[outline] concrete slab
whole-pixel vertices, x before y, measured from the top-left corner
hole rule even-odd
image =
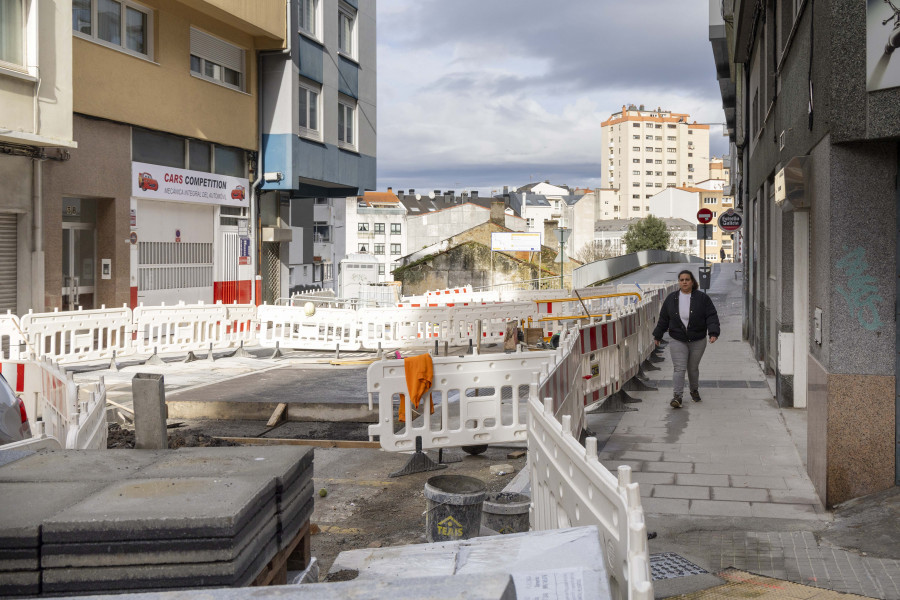
[[[166,454],[166,450],[142,450],[120,451],[94,450],[54,450],[40,452],[12,463],[0,467],[0,483],[19,481],[25,482],[32,481],[66,482],[71,481],[117,481],[131,476]]]
[[[204,590],[203,597],[208,600],[285,600],[289,599],[312,600],[368,600],[372,598],[390,598],[394,600],[515,600],[517,596],[512,579],[508,574],[496,573],[460,574],[452,577],[426,577],[374,580],[370,579],[339,582],[237,589],[216,589]],[[128,594],[119,597],[123,600],[195,600],[198,592],[190,590]],[[109,600],[109,596],[83,596],[81,600]]]
[[[25,596],[38,594],[41,590],[40,585],[40,571],[0,572],[0,596],[4,597]]]
[[[256,477],[231,477],[227,478],[196,477],[182,478],[131,479],[110,484],[90,497],[44,521],[43,538],[44,542],[91,542],[156,539],[177,539],[185,537],[234,537],[269,497],[274,497],[275,482],[271,479],[264,481]]]
[[[49,518],[90,496],[105,486],[104,482],[95,481],[39,482],[8,482],[1,483],[3,508],[0,512],[0,548],[7,549],[38,548],[40,541],[41,525]]]
[[[138,476],[150,478],[163,477],[192,477],[201,474],[208,477],[228,477],[248,475],[259,476],[270,476],[276,479],[276,492],[280,494],[291,482],[312,468],[314,456],[314,448],[298,446],[247,446],[243,447],[206,447],[182,448],[160,457],[152,464],[143,469]]]
[[[270,502],[233,538],[197,538],[189,537],[173,540],[138,540],[110,542],[88,542],[56,544],[44,543],[41,547],[41,566],[45,568],[116,566],[150,564],[203,563],[234,560],[245,547],[255,539],[263,528],[273,527],[273,535],[277,535],[278,519],[274,502]]]

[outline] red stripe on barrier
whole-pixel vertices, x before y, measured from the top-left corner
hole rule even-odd
[[[608,329],[609,331],[609,324],[602,324],[602,347],[604,348],[608,347],[610,343],[609,338]]]
[[[552,309],[552,302],[547,302],[547,312],[548,314],[553,312]]]
[[[16,372],[17,376],[16,387],[15,392],[24,392],[25,367],[25,363],[20,363],[16,365]]]
[[[589,348],[591,352],[598,350],[597,337],[597,327],[591,327],[589,337],[590,335],[590,343]]]

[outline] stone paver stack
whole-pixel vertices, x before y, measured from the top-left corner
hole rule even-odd
[[[289,447],[258,448],[235,447],[184,449],[173,451],[62,451],[34,454],[0,467],[0,487],[14,509],[0,511],[0,553],[5,570],[0,575],[0,595],[42,594],[51,595],[206,587],[241,586],[249,584],[278,551],[287,547],[312,515],[312,449]]]

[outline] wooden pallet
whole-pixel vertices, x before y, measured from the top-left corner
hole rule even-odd
[[[263,567],[251,586],[287,585],[287,570],[304,570],[310,561],[310,525],[308,519],[293,540],[283,550],[279,551],[267,565]]]

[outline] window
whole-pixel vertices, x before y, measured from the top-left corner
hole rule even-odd
[[[645,149],[647,152],[651,152],[653,151],[653,147],[645,147]]]
[[[401,244],[397,243],[393,243],[389,246],[391,246],[391,255],[400,255],[401,253]]]
[[[356,47],[356,10],[346,4],[341,3],[339,7],[338,22],[338,47],[340,52],[351,57],[355,57]]]
[[[327,198],[316,198],[314,202],[315,205],[323,205],[327,206],[330,205],[329,199]]]
[[[319,38],[319,28],[320,30],[318,9],[319,7],[319,0],[300,0],[300,4],[299,11],[300,11],[298,23],[301,31],[317,39]]]
[[[655,186],[656,187],[660,188],[662,187],[662,183],[658,182],[654,184]]]
[[[323,263],[324,271],[324,276],[323,280],[333,280],[333,263]]]
[[[662,164],[662,160],[658,159],[654,159],[654,164],[660,165]]]
[[[660,153],[662,152],[662,148],[658,147],[656,148],[655,149],[656,152],[660,152]]]
[[[633,182],[632,185],[634,187],[640,187],[640,183],[638,182]]]
[[[385,275],[385,265],[381,264],[379,264],[378,267],[378,275]]]
[[[640,207],[638,206],[631,206],[632,212],[638,212],[640,209]]]
[[[688,155],[688,157],[692,157],[693,155],[693,153],[689,152]]]
[[[662,174],[662,172],[660,171],[656,171],[655,174],[655,176],[661,176]]]
[[[667,176],[672,177],[676,176],[676,172],[674,171],[667,171]]]
[[[367,253],[368,251],[368,245],[366,244],[358,244],[358,252],[361,253]]]
[[[635,128],[639,128],[640,127],[640,123],[635,122],[632,126]]]
[[[676,160],[672,159],[668,159],[666,162],[668,163],[666,164],[676,164]]]
[[[660,141],[662,140],[662,136],[655,136],[655,141]]]
[[[709,247],[717,247],[718,245],[718,240],[706,240],[706,246]]]
[[[653,159],[647,159],[644,161],[648,164],[653,164]]]
[[[390,230],[390,231],[392,235],[396,235],[401,234],[401,224],[399,223],[391,223]]]
[[[653,187],[654,184],[651,182],[646,182],[646,187]]]
[[[688,179],[691,180],[693,179],[693,175],[688,175]]]
[[[377,255],[384,255],[385,253],[385,246],[382,242],[382,244],[375,243],[377,244],[374,244],[374,254]]]
[[[18,70],[24,70],[26,66],[26,21],[25,0],[0,0],[0,65],[9,65]]]
[[[355,104],[351,105],[349,101],[340,100],[338,104],[338,145],[340,148],[356,150],[355,135],[355,121],[356,115]]]
[[[241,91],[244,89],[244,81],[245,55],[244,50],[221,39],[191,27],[190,34],[190,66],[191,74],[202,79]]]
[[[214,145],[214,173],[222,175],[227,175],[235,177],[246,177],[245,158],[245,151],[237,148],[232,148]]]
[[[361,222],[358,225],[358,231],[361,232],[367,232],[370,230],[369,227],[369,223],[365,223]]]
[[[645,136],[646,141],[647,140],[653,140],[654,136],[651,134],[649,134]]]
[[[667,136],[667,141],[676,141],[676,136]]]
[[[613,207],[614,212],[618,212],[620,211],[620,207],[617,205]]]
[[[526,218],[526,222],[527,228],[532,229],[534,226],[534,219],[532,218]]]
[[[314,221],[313,226],[314,242],[319,243],[326,243],[331,242],[331,227],[328,222],[320,221]]]
[[[321,132],[319,124],[319,100],[321,96],[321,87],[302,82],[299,84],[299,126],[301,135],[317,139],[321,139]]]
[[[640,135],[638,134],[634,134],[633,137],[633,139],[637,139],[638,141],[640,139]]]
[[[676,127],[676,125],[674,124],[667,124],[667,127],[670,129],[675,129]]]
[[[633,163],[640,163],[640,159],[635,158],[634,160],[633,158]]]
[[[152,10],[130,0],[73,0],[72,5],[73,31],[76,35],[135,55],[147,57],[151,57],[152,23]],[[3,0],[2,4],[6,4],[9,0]]]
[[[211,161],[212,145],[207,142],[203,142],[196,140],[188,140],[189,148],[189,160],[188,169],[207,172],[211,172]]]
[[[633,170],[632,173],[634,175],[640,175],[640,171],[638,170]]]
[[[674,183],[669,183],[665,186],[668,188],[672,188],[676,187],[676,184]]]
[[[652,176],[654,172],[651,170],[647,170],[645,175]]]
[[[636,152],[638,152],[640,151],[640,147],[638,146],[634,146],[636,147],[632,147],[632,150]]]
[[[632,197],[634,199],[638,199],[640,198],[640,194],[633,194]]]
[[[374,226],[374,233],[379,234],[384,234],[385,232],[385,224],[383,223],[375,223]]]
[[[689,135],[692,135],[693,134],[693,130],[689,129],[688,132]]]
[[[666,149],[668,153],[675,153],[676,151],[676,149],[674,148],[668,148]]]

